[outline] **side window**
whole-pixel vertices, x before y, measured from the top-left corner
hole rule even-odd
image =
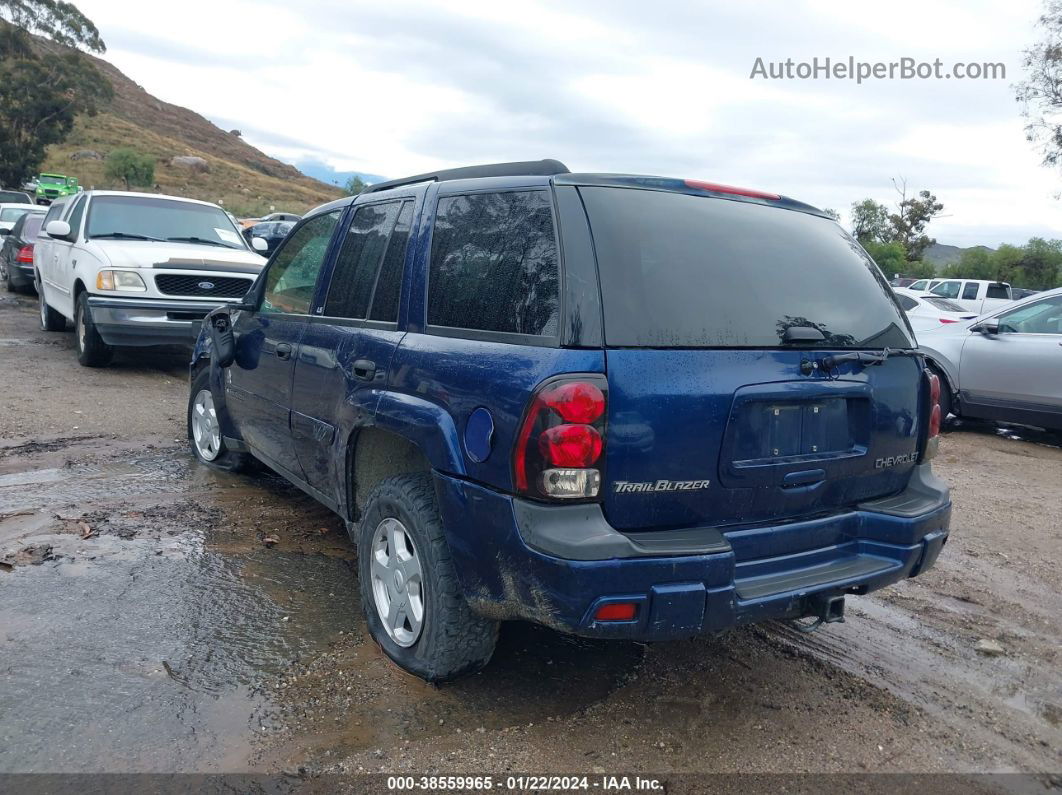
[[[1013,333],[1052,334],[1062,335],[1062,296],[1056,296],[1051,298],[1029,304],[1002,314],[999,318],[1000,331]]]
[[[918,302],[914,299],[906,295],[901,294],[897,294],[896,298],[901,307],[905,311],[910,311],[916,307]]]
[[[346,232],[332,279],[324,312],[325,316],[363,319],[367,316],[377,278],[378,271],[390,235],[401,206],[400,202],[380,203],[358,207]]]
[[[427,320],[430,325],[536,335],[553,335],[558,329],[559,269],[549,192],[538,190],[471,194],[440,199],[432,239]]]
[[[921,280],[915,282],[910,285],[909,289],[919,291],[925,290],[928,283],[926,280]]]
[[[966,282],[963,287],[962,298],[966,300],[977,300],[979,285],[977,282]]]
[[[932,293],[939,296],[952,299],[958,298],[961,283],[957,281],[946,281],[939,284],[931,290]]]
[[[53,202],[45,216],[40,235],[44,236],[44,229],[52,220],[58,220],[65,207],[66,203],[64,202]]]
[[[72,210],[67,219],[75,240],[77,239],[86,204],[86,199],[82,196],[76,199]]]
[[[397,322],[401,285],[411,228],[413,209],[413,202],[407,201],[403,205],[389,240],[379,274],[369,316],[373,320]]]
[[[287,239],[275,257],[266,276],[266,284],[261,311],[271,313],[308,314],[318,275],[323,264],[329,243],[341,212],[337,210],[308,220],[294,235]]]
[[[988,285],[987,292],[987,298],[1010,300],[1012,296],[1008,292],[1006,285],[999,283],[993,283]]]

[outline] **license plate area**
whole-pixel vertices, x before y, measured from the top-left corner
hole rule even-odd
[[[763,485],[787,485],[786,476],[811,469],[822,470],[826,478],[854,471],[851,466],[867,453],[870,431],[870,396],[865,384],[842,384],[826,382],[819,384],[800,384],[804,391],[776,384],[745,387],[735,397],[721,451],[720,471],[721,485],[736,488]]]

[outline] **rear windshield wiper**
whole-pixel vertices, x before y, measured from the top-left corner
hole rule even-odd
[[[147,240],[145,241],[166,242],[161,238],[153,237],[139,234],[116,231],[112,232],[89,235],[91,239],[111,238],[116,239]]]
[[[890,356],[917,356],[922,354],[918,349],[894,349],[886,347],[880,352],[857,351],[840,354],[829,355],[820,360],[820,366],[827,371],[832,369],[838,365],[848,362],[857,362],[867,366],[883,364]]]
[[[224,247],[229,248],[234,248],[234,247],[219,241],[193,236],[181,236],[179,237],[169,237],[165,240],[172,242],[186,242],[198,244],[204,244]]]

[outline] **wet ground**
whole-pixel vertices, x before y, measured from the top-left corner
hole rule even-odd
[[[1062,451],[1053,435],[989,424],[954,424],[943,441],[937,469],[954,487],[953,536],[934,571],[871,596],[849,600],[848,621],[808,636],[776,623],[686,642],[649,645],[583,641],[526,625],[507,625],[491,666],[477,676],[437,689],[394,669],[367,637],[358,599],[352,548],[337,518],[268,472],[232,476],[195,465],[183,443],[186,378],[182,356],[125,355],[104,371],[77,366],[71,336],[37,331],[34,300],[0,296],[0,766],[0,772],[164,771],[227,772],[485,771],[820,772],[1028,772],[1057,787],[1062,769]]]

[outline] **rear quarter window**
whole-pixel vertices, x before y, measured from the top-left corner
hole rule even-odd
[[[539,336],[556,335],[558,328],[559,263],[550,196],[546,190],[479,193],[440,198],[432,238],[428,293],[428,325]]]
[[[780,347],[788,327],[812,327],[824,335],[819,347],[911,347],[913,343],[887,281],[863,250],[832,220],[800,212],[752,203],[668,192],[604,187],[580,188],[591,225],[598,260],[607,345],[629,347]]]

